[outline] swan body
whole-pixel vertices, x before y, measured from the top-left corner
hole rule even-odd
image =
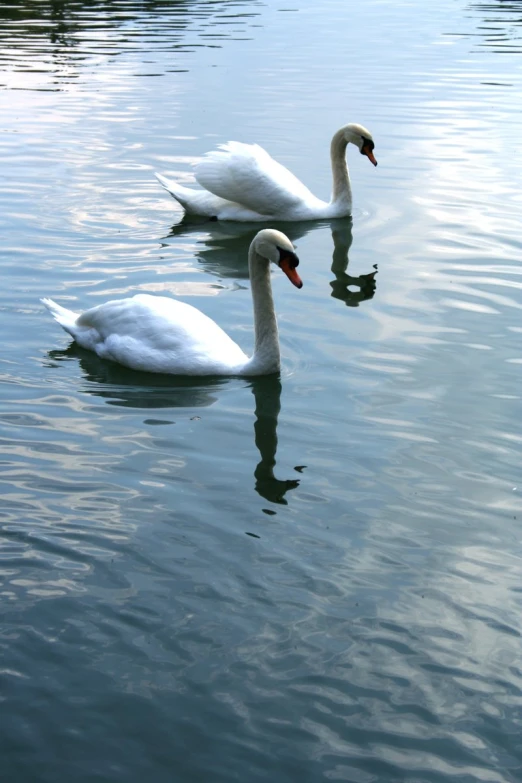
[[[49,299],[41,300],[64,330],[70,334],[80,346],[93,351],[102,358],[112,360],[132,369],[149,372],[183,375],[261,375],[276,372],[280,369],[280,355],[278,333],[270,282],[270,261],[274,262],[283,269],[293,284],[300,288],[302,283],[295,269],[299,262],[289,239],[281,232],[267,228],[256,235],[249,249],[249,265],[254,311],[255,333],[255,351],[251,358],[211,319],[195,307],[168,297],[139,294],[133,297],[110,301],[92,308],[80,314],[66,309]]]
[[[195,167],[195,178],[205,190],[195,190],[170,181],[161,175],[155,174],[160,183],[182,206],[187,213],[237,221],[265,221],[273,219],[288,221],[324,219],[342,217],[352,214],[352,194],[345,154],[347,145],[352,143],[377,166],[377,162],[373,154],[374,143],[370,132],[359,124],[349,124],[337,131],[331,142],[331,160],[333,179],[333,193],[329,202],[325,202],[313,195],[305,185],[286,168],[276,161],[261,146],[231,141],[208,153]]]

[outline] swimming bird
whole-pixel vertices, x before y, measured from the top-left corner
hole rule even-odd
[[[369,131],[361,125],[352,123],[343,127],[334,134],[330,147],[333,182],[333,191],[330,201],[326,202],[313,195],[309,189],[286,168],[276,161],[259,145],[231,141],[208,153],[195,167],[195,178],[205,190],[196,190],[171,181],[159,174],[155,175],[161,184],[181,205],[187,213],[212,217],[222,220],[247,221],[267,221],[274,219],[285,221],[296,221],[335,218],[350,215],[352,210],[352,194],[346,158],[346,147],[351,142],[377,167],[377,161],[374,155],[374,141]]]
[[[297,288],[302,288],[302,282],[296,270],[299,262],[292,244],[285,234],[273,229],[264,229],[257,233],[250,246],[248,259],[254,312],[254,351],[251,358],[211,319],[195,307],[169,297],[139,294],[129,298],[109,301],[81,313],[73,312],[46,298],[41,300],[64,330],[70,334],[81,347],[92,350],[99,356],[136,370],[179,375],[230,375],[251,376],[275,373],[280,370],[280,347],[270,279],[270,261],[278,265]]]

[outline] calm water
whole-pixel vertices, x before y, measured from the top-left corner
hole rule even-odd
[[[7,783],[175,782],[248,783],[519,781],[522,775],[522,577],[521,274],[522,2],[443,0],[439,3],[286,0],[282,2],[23,2],[0,6],[1,264],[1,490],[0,519],[1,779]],[[180,211],[152,177],[154,169],[189,183],[192,161],[221,141],[258,141],[323,197],[330,195],[329,139],[341,124],[360,121],[373,132],[379,168],[349,149],[355,204],[354,220],[283,227],[297,243],[304,288],[297,292],[280,273],[272,276],[285,365],[280,378],[200,380],[158,378],[124,371],[74,347],[37,300],[44,294],[78,310],[137,291],[177,294],[214,317],[248,350],[252,344],[252,314],[245,254],[256,227],[219,224],[179,225]]]

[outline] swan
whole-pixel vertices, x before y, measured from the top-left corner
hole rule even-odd
[[[206,190],[195,190],[170,181],[158,173],[154,174],[160,183],[181,205],[187,213],[212,217],[222,220],[247,221],[267,221],[273,219],[288,221],[324,219],[349,216],[352,209],[352,194],[345,154],[347,145],[352,142],[376,167],[378,163],[373,154],[374,142],[370,132],[361,125],[352,123],[341,128],[333,136],[330,149],[333,180],[333,192],[330,202],[325,202],[313,195],[309,189],[286,168],[277,162],[259,145],[231,141],[208,153],[195,167],[195,179]]]
[[[249,248],[249,268],[253,301],[255,342],[254,354],[249,358],[235,342],[211,319],[195,307],[169,297],[140,294],[120,300],[112,300],[79,314],[66,309],[48,298],[40,299],[62,328],[72,336],[81,347],[92,350],[102,358],[112,360],[132,369],[149,372],[182,375],[230,375],[251,376],[275,373],[280,369],[280,353],[277,324],[273,302],[270,278],[270,262],[277,264],[296,287],[301,288],[303,284],[296,270],[299,262],[292,244],[285,234],[273,229],[264,229],[257,233]]]

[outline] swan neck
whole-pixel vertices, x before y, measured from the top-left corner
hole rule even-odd
[[[346,158],[346,149],[348,142],[345,137],[344,129],[341,129],[333,136],[331,144],[331,160],[333,180],[333,188],[332,203],[345,202],[351,207],[352,197],[350,180]]]
[[[251,245],[249,253],[249,269],[253,302],[255,342],[254,353],[249,364],[249,369],[258,373],[266,373],[277,372],[280,368],[280,354],[278,330],[273,300],[270,277],[270,262],[265,258],[259,255]]]

